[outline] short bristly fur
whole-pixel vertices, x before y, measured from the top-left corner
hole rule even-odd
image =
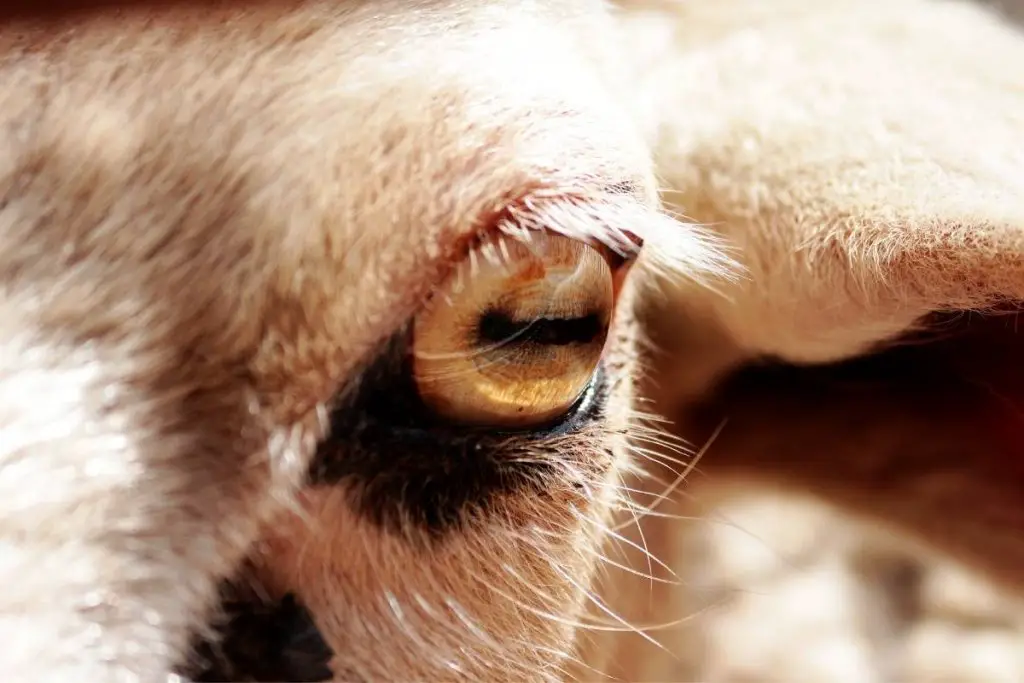
[[[708,392],[726,372],[764,355],[813,364],[858,355],[917,326],[926,313],[1021,298],[1023,103],[1015,64],[1024,63],[1024,40],[985,12],[955,3],[923,2],[629,2],[610,14],[601,3],[461,0],[352,2],[183,4],[7,18],[0,34],[0,141],[0,580],[0,667],[11,680],[160,680],[187,666],[195,635],[209,635],[222,579],[238,578],[272,598],[291,592],[307,607],[331,651],[337,679],[551,679],[611,670],[631,680],[676,676],[655,654],[681,646],[660,633],[685,617],[656,564],[681,564],[678,486],[693,465],[674,461],[678,441],[651,427],[654,407],[677,418],[680,435],[694,440],[722,428],[701,468],[807,490],[877,515],[1019,588],[1018,476],[994,450],[972,460],[953,450],[952,478],[934,480],[927,451],[866,445],[840,454],[836,468],[782,449],[798,434],[832,445],[850,413],[888,419],[870,400],[797,392],[824,379],[737,378],[712,397]],[[549,467],[527,487],[496,493],[437,538],[399,510],[397,532],[359,512],[347,487],[335,481],[301,488],[317,447],[329,442],[343,459],[346,434],[332,432],[329,412],[364,378],[368,363],[484,233],[536,229],[613,242],[626,233],[645,238],[648,252],[622,296],[607,363],[613,389],[606,420],[577,434],[513,451]],[[656,404],[631,402],[635,358],[642,346],[631,309],[638,296],[654,343],[645,387]],[[879,430],[918,445],[931,437],[922,406]],[[657,212],[655,176],[670,207],[719,233],[714,240]],[[999,510],[963,501],[955,528],[936,524],[959,492],[999,501]],[[935,396],[960,443],[975,442],[956,405]],[[658,474],[660,462],[676,481],[666,490],[636,470]],[[906,487],[879,485],[894,471]]]

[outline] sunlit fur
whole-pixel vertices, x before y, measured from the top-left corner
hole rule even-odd
[[[535,680],[596,676],[627,634],[657,649],[673,647],[659,636],[688,617],[658,590],[675,585],[677,501],[686,478],[714,459],[714,438],[684,447],[655,414],[703,392],[728,368],[766,352],[803,362],[846,357],[905,329],[936,305],[974,306],[1000,294],[1020,296],[1020,224],[1018,156],[982,164],[970,180],[946,171],[972,155],[942,145],[960,138],[938,124],[924,130],[942,153],[904,165],[915,139],[849,135],[881,105],[904,132],[932,120],[993,124],[999,149],[1019,150],[1019,110],[1004,71],[979,67],[952,87],[910,106],[887,40],[912,34],[944,84],[946,38],[966,57],[984,53],[1001,66],[1021,63],[1020,38],[959,3],[835,1],[829,32],[772,33],[762,45],[735,28],[762,16],[749,2],[634,2],[668,14],[610,14],[599,0],[345,0],[300,3],[178,4],[6,23],[0,31],[0,141],[0,581],[0,668],[10,680],[162,680],[189,657],[190,638],[210,623],[220,580],[240,575],[269,595],[296,592],[333,649],[337,678]],[[614,380],[607,421],[560,440],[540,496],[505,495],[439,543],[424,538],[411,518],[401,534],[386,534],[353,511],[341,489],[303,489],[307,465],[326,434],[335,400],[487,232],[545,229],[622,249],[632,234],[645,240],[644,254],[623,294],[606,362]],[[853,118],[808,117],[792,134],[786,115],[837,84]],[[638,299],[670,316],[656,350],[644,343],[633,309]],[[866,168],[862,195],[835,193],[834,173]],[[642,350],[654,404],[631,397]],[[839,292],[849,295],[834,317],[809,314]],[[641,620],[614,605],[612,598],[655,607]],[[642,580],[645,594],[616,589],[620,573]],[[838,165],[798,172],[822,150]],[[773,464],[755,449],[747,454],[762,479]],[[919,516],[891,514],[894,522],[927,531]],[[705,226],[671,218],[661,199]],[[789,480],[835,495],[835,489],[793,475]],[[814,59],[785,61],[805,45]],[[881,68],[859,71],[850,53]],[[933,258],[950,252],[976,254],[963,260]]]

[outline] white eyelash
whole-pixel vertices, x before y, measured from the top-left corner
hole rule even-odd
[[[729,256],[725,242],[702,226],[679,221],[667,214],[653,210],[628,197],[618,196],[575,198],[562,196],[526,198],[518,205],[509,208],[507,218],[499,228],[503,234],[528,242],[531,231],[548,230],[585,242],[601,244],[625,259],[637,256],[640,249],[631,235],[643,240],[643,257],[650,274],[669,279],[683,278],[700,285],[714,289],[714,280],[734,280],[742,275],[742,267]]]

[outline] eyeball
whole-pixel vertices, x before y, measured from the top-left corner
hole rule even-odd
[[[537,231],[527,240],[506,238],[482,246],[469,256],[466,265],[444,284],[413,322],[411,348],[413,379],[423,403],[437,416],[458,424],[513,428],[537,427],[565,416],[580,399],[598,368],[607,338],[615,302],[615,277],[608,259],[596,248],[564,236]]]

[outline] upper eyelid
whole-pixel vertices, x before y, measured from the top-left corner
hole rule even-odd
[[[495,250],[501,253],[500,240],[504,237],[529,240],[531,233],[542,232],[563,236],[587,244],[601,253],[614,272],[621,272],[638,258],[644,246],[644,240],[640,235],[621,226],[633,225],[631,219],[641,212],[647,213],[651,210],[644,205],[641,190],[635,183],[625,180],[603,185],[596,189],[580,189],[576,187],[560,189],[541,189],[525,194],[517,200],[507,202],[465,245],[461,257],[452,259],[450,269],[424,298],[421,306],[426,304],[443,282],[457,273],[460,278],[474,259],[477,250],[495,240]]]
[[[500,232],[515,233],[517,229],[547,231],[611,250],[627,261],[632,261],[640,254],[644,241],[640,235],[627,229],[631,222],[627,217],[648,209],[643,206],[642,194],[636,184],[630,181],[620,181],[603,185],[597,190],[571,187],[557,190],[539,190],[525,194],[517,200],[508,202],[504,208],[477,237],[478,242]]]

